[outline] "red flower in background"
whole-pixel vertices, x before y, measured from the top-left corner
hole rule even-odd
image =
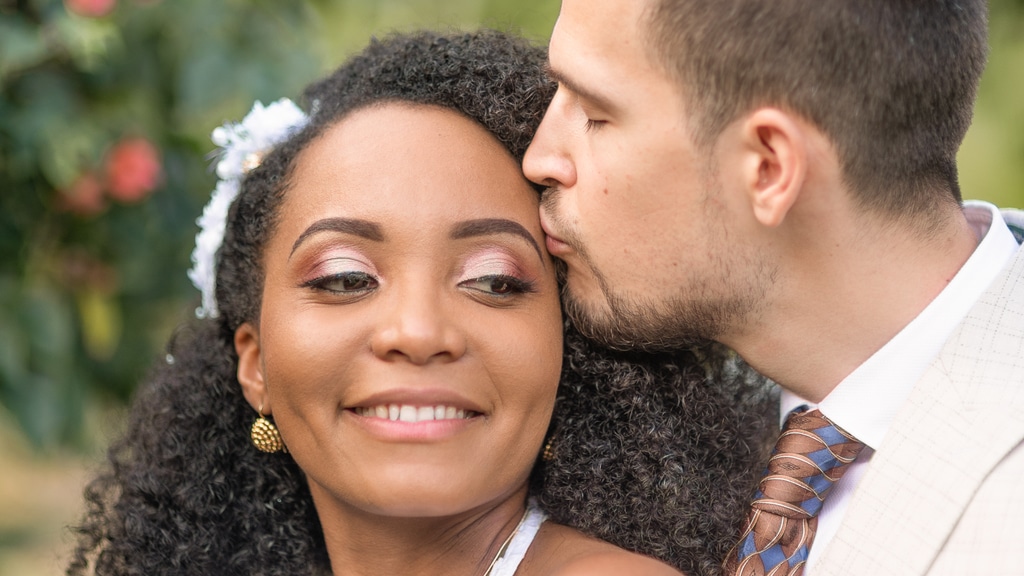
[[[127,138],[117,143],[108,153],[106,161],[106,175],[108,192],[111,197],[122,202],[133,202],[141,200],[158,185],[162,176],[162,170],[158,150],[145,138]]]
[[[64,0],[65,5],[68,10],[78,15],[86,17],[101,17],[110,13],[116,6],[117,0]]]
[[[99,178],[91,172],[80,175],[68,188],[63,190],[60,202],[61,208],[82,216],[93,216],[101,212],[106,208],[106,204],[103,193],[103,187]]]

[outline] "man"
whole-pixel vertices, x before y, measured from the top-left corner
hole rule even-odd
[[[1016,521],[1024,516],[1024,335],[1024,217],[980,203],[961,204],[954,156],[967,129],[986,54],[986,7],[983,0],[564,0],[550,43],[550,68],[559,89],[523,164],[528,178],[550,187],[541,204],[549,251],[566,262],[569,312],[586,332],[615,346],[660,348],[706,337],[722,342],[784,388],[783,412],[801,404],[816,405],[825,419],[866,445],[835,485],[818,516],[802,524],[806,562],[791,550],[782,574],[1018,574]],[[743,547],[726,565],[736,569]]]

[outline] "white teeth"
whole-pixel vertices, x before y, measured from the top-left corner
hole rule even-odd
[[[398,421],[414,423],[418,422],[440,420],[464,419],[472,417],[475,413],[447,405],[423,406],[392,404],[367,407],[360,407],[353,409],[357,414],[364,417],[386,419],[392,421]]]
[[[417,416],[418,412],[416,407],[407,405],[401,405],[400,411],[399,420],[405,422],[417,422],[418,420]]]

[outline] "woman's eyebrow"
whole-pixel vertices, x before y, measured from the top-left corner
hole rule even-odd
[[[338,232],[357,236],[379,242],[384,240],[385,236],[380,226],[376,223],[367,220],[344,218],[326,218],[315,222],[299,235],[291,250],[290,257],[305,240],[311,236],[324,231]]]
[[[451,239],[459,239],[500,234],[511,234],[525,239],[534,249],[543,264],[544,256],[537,242],[525,227],[518,223],[511,220],[496,218],[488,219],[476,219],[463,221],[454,225],[450,235]]]

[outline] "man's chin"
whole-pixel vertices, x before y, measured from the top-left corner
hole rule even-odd
[[[616,350],[639,350],[651,352],[674,350],[705,344],[710,339],[695,331],[691,332],[671,314],[657,314],[654,310],[632,309],[622,305],[611,305],[605,296],[598,300],[582,298],[570,291],[564,295],[566,313],[578,331],[589,339]]]

